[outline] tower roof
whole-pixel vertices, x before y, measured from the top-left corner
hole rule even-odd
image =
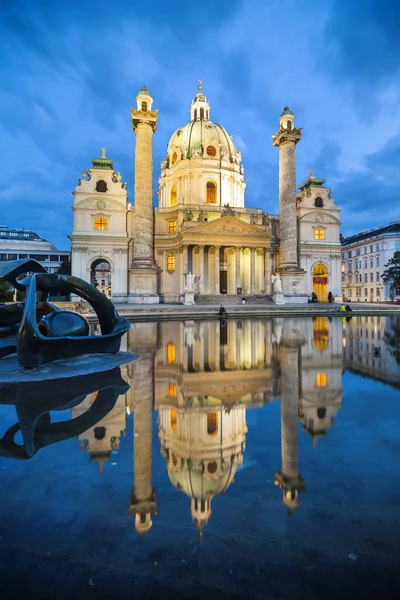
[[[146,86],[143,86],[139,92],[138,92],[137,96],[143,95],[150,96],[150,94]]]
[[[290,116],[294,116],[289,107],[287,106],[285,106],[283,111],[280,116],[280,117],[290,115]]]

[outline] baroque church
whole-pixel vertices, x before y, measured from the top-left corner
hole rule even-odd
[[[311,169],[308,179],[296,189],[296,146],[302,136],[302,129],[296,128],[294,114],[286,106],[279,119],[279,129],[271,141],[279,151],[279,214],[264,213],[262,209],[245,207],[245,178],[241,155],[225,128],[212,121],[210,105],[200,85],[190,108],[190,122],[172,133],[160,170],[157,207],[153,208],[153,154],[152,139],[156,129],[159,111],[153,110],[153,99],[145,86],[138,92],[136,108],[131,108],[131,124],[136,137],[133,207],[128,201],[127,186],[102,147],[101,157],[92,160],[92,167],[84,171],[73,194],[72,274],[95,284],[115,302],[137,304],[182,303],[189,288],[196,303],[240,302],[242,298],[261,302],[292,303],[306,302],[315,294],[320,302],[327,301],[329,291],[336,300],[341,301],[341,255],[339,210],[323,179],[316,179]]]

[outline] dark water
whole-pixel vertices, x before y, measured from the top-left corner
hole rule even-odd
[[[0,598],[70,598],[77,594],[95,598],[301,598],[397,598],[400,579],[400,319],[374,317],[345,320],[324,318],[304,319],[142,323],[133,325],[122,347],[141,354],[141,359],[118,369],[72,380],[0,389]]]

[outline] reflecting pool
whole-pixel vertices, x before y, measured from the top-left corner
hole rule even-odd
[[[320,317],[312,319],[259,319],[133,323],[121,348],[139,354],[141,359],[112,370],[68,380],[0,387],[0,571],[3,598],[69,598],[78,592],[98,598],[252,598],[293,598],[309,595],[316,598],[398,598],[400,540],[400,317]]]

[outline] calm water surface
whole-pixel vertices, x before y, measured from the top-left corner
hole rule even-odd
[[[400,319],[377,317],[343,319],[323,317],[314,319],[274,319],[194,321],[133,324],[121,348],[139,354],[141,359],[111,371],[64,381],[0,388],[0,581],[2,598],[69,598],[78,592],[92,598],[300,598],[398,598],[400,543]]]

